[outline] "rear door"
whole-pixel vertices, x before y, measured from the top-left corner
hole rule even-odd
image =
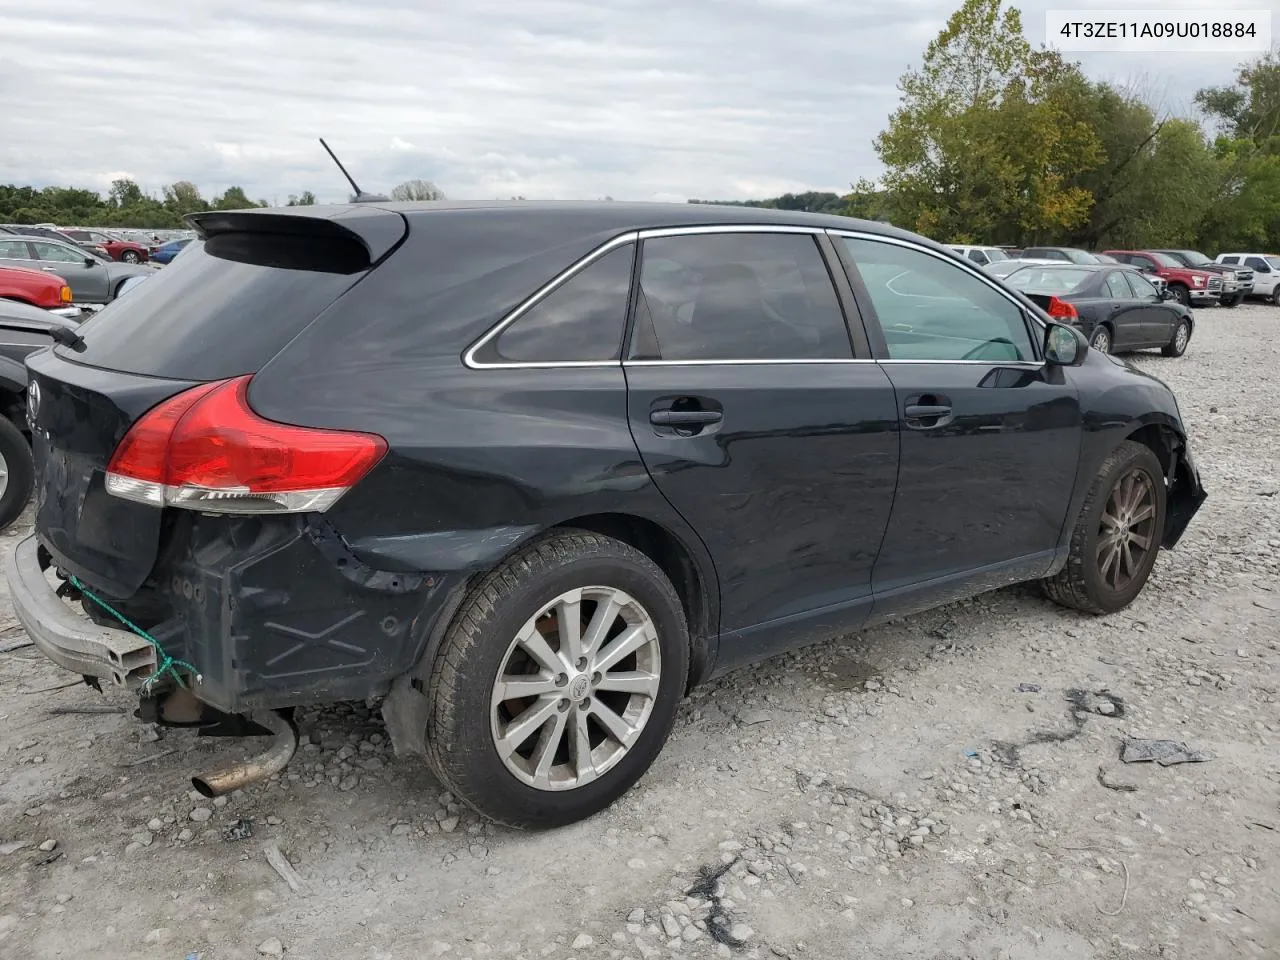
[[[154,405],[199,383],[256,372],[369,270],[372,254],[366,246],[319,218],[313,235],[299,216],[282,232],[270,215],[218,214],[221,231],[206,242],[194,244],[180,262],[148,279],[124,300],[109,305],[78,328],[83,344],[33,354],[27,364],[34,391],[29,401],[36,468],[36,534],[59,566],[111,597],[128,598],[146,581],[161,543],[162,509],[107,494],[104,475],[112,454],[131,425]],[[394,216],[395,236],[389,231],[379,238],[387,247],[403,234],[403,220]]]
[[[34,261],[34,254],[27,241],[19,239],[0,239],[0,266],[18,267],[26,269],[39,269],[40,265]]]
[[[60,242],[33,240],[31,243],[39,268],[62,276],[71,287],[74,300],[78,302],[104,303],[108,300],[109,278],[108,269],[104,263],[91,256],[85,251]]]
[[[1061,368],[1047,367],[1041,360],[1036,336],[1017,300],[980,273],[907,241],[851,233],[838,238],[876,351],[895,388],[902,435],[898,490],[873,577],[876,617],[902,615],[948,597],[1043,575],[1051,564],[1072,493],[1082,435],[1080,407],[1075,387]]]
[[[802,641],[857,627],[870,611],[872,569],[891,509],[898,464],[898,426],[892,387],[883,370],[869,358],[859,318],[847,317],[831,272],[832,250],[826,237],[813,232],[738,228],[650,232],[644,236],[626,372],[630,426],[646,467],[661,492],[701,536],[715,561],[721,588],[721,643],[717,663],[726,666]]]

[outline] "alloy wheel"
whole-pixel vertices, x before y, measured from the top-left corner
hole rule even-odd
[[[504,654],[491,694],[491,738],[505,767],[520,781],[539,790],[560,791],[579,788],[603,776],[623,759],[641,734],[652,713],[660,687],[662,660],[656,625],[642,605],[623,591],[601,585],[574,589],[561,594],[528,619]]]
[[[1179,355],[1186,350],[1189,341],[1190,333],[1189,328],[1184,324],[1180,324],[1175,334],[1175,347]]]
[[[1144,469],[1135,468],[1122,476],[1113,488],[1104,508],[1099,529],[1096,558],[1100,577],[1110,589],[1118,591],[1127,587],[1138,573],[1146,557],[1157,545],[1155,541],[1156,497],[1153,481]]]
[[[9,467],[6,459],[3,454],[0,454],[0,497],[3,497],[7,490],[9,482]]]
[[[1106,329],[1100,329],[1094,333],[1090,344],[1098,351],[1102,353],[1109,353],[1110,347],[1110,338]]]
[[[122,261],[127,263],[134,264],[139,263],[139,255],[133,251],[125,251],[122,255]]]

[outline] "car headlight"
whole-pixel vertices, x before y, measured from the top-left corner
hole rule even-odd
[[[1236,275],[1234,271],[1224,271],[1223,276],[1224,280],[1228,280],[1233,281],[1237,279]]]
[[[1203,277],[1197,276],[1192,278],[1194,285],[1198,287],[1204,285],[1205,281]]]

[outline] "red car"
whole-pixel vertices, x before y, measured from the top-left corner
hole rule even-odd
[[[1104,252],[1122,263],[1138,267],[1143,273],[1164,279],[1168,288],[1184,306],[1218,303],[1222,293],[1223,277],[1218,273],[1187,267],[1175,258],[1159,251],[1129,250],[1108,250]]]
[[[75,229],[65,229],[60,232],[79,245],[86,248],[104,250],[112,260],[130,263],[146,262],[149,258],[149,251],[146,245],[123,240],[99,231]]]
[[[40,270],[10,267],[0,267],[0,299],[7,299],[54,311],[78,314],[78,310],[71,307],[72,291],[66,280],[59,276]]]

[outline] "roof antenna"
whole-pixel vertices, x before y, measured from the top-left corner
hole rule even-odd
[[[354,191],[353,203],[382,202],[389,202],[390,198],[385,195],[364,193],[322,137],[319,142],[351,185]]]

